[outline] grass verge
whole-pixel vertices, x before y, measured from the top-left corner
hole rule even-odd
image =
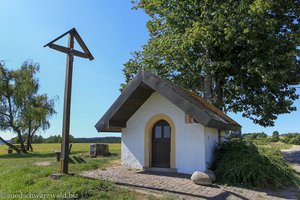
[[[117,187],[110,182],[99,180],[93,180],[77,176],[64,176],[58,180],[54,180],[50,178],[51,173],[59,173],[59,164],[56,160],[54,151],[60,148],[60,144],[34,144],[34,153],[22,154],[17,154],[7,155],[7,146],[0,145],[0,199],[25,199],[29,195],[39,197],[39,199],[66,199],[150,199],[155,199],[155,198]],[[72,161],[69,165],[69,171],[72,172],[78,173],[82,171],[105,167],[116,160],[120,159],[120,144],[110,144],[109,146],[112,156],[104,157],[91,158],[87,156],[89,149],[89,144],[73,144],[71,157]]]

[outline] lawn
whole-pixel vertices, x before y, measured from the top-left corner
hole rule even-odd
[[[280,142],[273,142],[265,144],[266,143],[260,144],[259,141],[254,141],[254,143],[260,146],[265,147],[275,148],[280,150],[284,150],[289,149],[293,147],[293,144],[287,144]]]
[[[24,199],[26,194],[27,196],[40,195],[44,195],[45,199],[58,199],[61,197],[68,197],[95,199],[153,199],[153,197],[148,196],[117,187],[111,183],[106,181],[88,179],[77,176],[65,176],[56,181],[50,178],[51,173],[59,173],[59,164],[56,160],[54,151],[60,149],[60,144],[33,144],[34,152],[26,154],[17,154],[7,155],[7,146],[0,144],[0,198],[5,199],[14,195],[20,195],[14,199]],[[109,147],[112,155],[106,157],[88,158],[89,144],[73,144],[71,157],[71,162],[69,165],[69,171],[77,173],[86,170],[100,168],[104,168],[114,161],[120,159],[120,144],[110,144]],[[46,163],[51,164],[46,166],[37,166],[36,163]],[[21,196],[22,194],[24,198],[17,198]]]

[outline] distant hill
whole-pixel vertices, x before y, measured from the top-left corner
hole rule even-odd
[[[75,138],[75,143],[121,143],[121,137],[94,137],[92,138]]]
[[[1,140],[0,142],[0,145],[4,144]],[[8,142],[10,142],[10,140],[5,140]]]
[[[121,137],[111,137],[113,136],[107,137],[102,137],[84,138],[74,138],[71,134],[70,137],[70,143],[121,143]],[[62,139],[61,136],[62,135],[52,135],[47,138],[43,138],[40,134],[39,136],[34,136],[33,141],[33,143],[60,143]],[[19,142],[17,137],[11,139],[12,142],[17,144]]]

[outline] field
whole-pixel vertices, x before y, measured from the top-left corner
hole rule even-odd
[[[45,197],[44,199],[53,199],[61,197],[67,197],[95,199],[153,199],[153,197],[147,196],[137,193],[116,187],[111,183],[106,181],[86,179],[76,175],[72,176],[64,176],[58,180],[54,180],[50,178],[51,173],[59,173],[59,164],[56,160],[54,151],[60,149],[60,144],[33,144],[34,152],[26,154],[17,154],[7,155],[7,146],[3,145],[0,146],[0,199],[6,199],[12,197],[17,197],[14,199],[24,199],[30,195],[33,196]],[[73,144],[71,157],[71,162],[69,166],[69,171],[77,173],[86,170],[100,168],[104,168],[111,163],[114,162],[120,158],[120,144],[110,144],[109,147],[112,155],[106,157],[88,158],[89,144]]]
[[[287,144],[281,143],[277,142],[279,143],[274,143],[268,146],[272,147],[277,148],[280,150],[284,150],[289,149],[293,147],[293,144]]]

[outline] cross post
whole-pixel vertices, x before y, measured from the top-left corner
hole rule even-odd
[[[61,151],[60,158],[60,172],[63,174],[68,174],[69,150],[70,121],[71,101],[72,81],[73,65],[74,55],[85,58],[89,58],[90,61],[94,59],[78,33],[75,28],[71,29],[71,30],[60,36],[43,47],[49,46],[51,48],[67,54],[66,71],[65,83],[64,100],[63,118],[62,135]],[[68,47],[64,47],[53,43],[63,37],[68,34]],[[84,52],[79,52],[81,51],[74,50],[74,39],[76,40]]]

